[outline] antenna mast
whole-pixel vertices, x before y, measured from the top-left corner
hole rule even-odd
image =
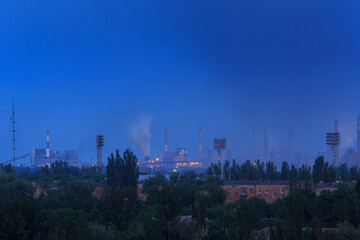
[[[15,171],[15,162],[16,158],[15,154],[16,148],[15,142],[16,144],[16,140],[15,119],[14,102],[14,97],[13,97],[12,114],[12,119],[11,117],[12,125],[12,141],[13,159],[13,192],[13,197],[15,201],[15,180],[16,176]]]
[[[16,134],[15,125],[15,119],[14,102],[14,98],[13,96],[13,100],[12,115],[12,144],[13,156],[13,160],[14,174],[15,172],[15,160],[16,156],[15,155],[16,147],[15,143],[16,141],[16,137],[15,132]]]
[[[96,171],[101,177],[102,171],[102,148],[104,145],[104,136],[102,135],[96,135],[96,140],[97,154],[97,158]]]

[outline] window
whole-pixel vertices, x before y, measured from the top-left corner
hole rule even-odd
[[[276,192],[273,192],[272,196],[275,197],[276,197]]]
[[[238,192],[235,192],[235,197],[238,197]]]
[[[259,193],[261,193],[261,189],[259,187],[257,191]]]
[[[269,201],[269,197],[265,197],[265,201],[268,202]]]
[[[254,191],[254,189],[252,188],[250,188],[250,193],[253,193]]]
[[[97,195],[100,195],[100,191],[98,189],[97,191]]]
[[[231,197],[229,195],[227,198],[227,201],[231,201]]]
[[[269,193],[269,189],[267,189],[269,188],[265,189],[265,193]]]
[[[231,188],[227,188],[227,193],[230,194],[231,192]]]
[[[283,193],[284,193],[284,188],[280,189],[280,192]]]
[[[231,186],[234,188],[237,186],[233,185]]]

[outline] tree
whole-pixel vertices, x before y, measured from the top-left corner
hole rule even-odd
[[[231,180],[230,179],[230,164],[229,160],[225,160],[225,163],[223,165],[223,177],[225,181]]]
[[[211,164],[207,169],[205,173],[208,176],[214,176],[221,177],[221,170],[219,165],[217,164],[211,163]]]
[[[139,176],[139,169],[137,165],[137,158],[135,154],[129,149],[125,149],[127,150],[123,153],[124,164],[123,179],[122,179],[124,183],[123,186],[130,186],[136,188],[137,188],[137,184]]]
[[[298,177],[298,173],[299,174],[297,169],[296,169],[295,165],[292,164],[291,166],[290,175],[290,187],[295,187],[297,182]]]
[[[221,187],[222,181],[217,177],[209,176],[211,177],[207,177],[205,185],[204,185],[203,189],[207,194],[208,197],[210,201],[209,200],[208,206],[220,205],[224,204],[224,202],[226,198],[226,194],[223,188]]]
[[[230,169],[231,179],[232,180],[239,180],[240,178],[240,168],[238,164],[236,162],[234,158],[232,164],[232,165]]]
[[[163,188],[167,185],[168,181],[165,176],[157,172],[155,176],[147,178],[144,182],[143,187],[143,192],[147,194],[148,195],[146,201],[146,203],[150,205],[154,205],[160,202],[161,200],[161,192]]]
[[[206,202],[204,194],[200,191],[197,191],[195,196],[195,200],[192,208],[193,212],[193,214],[192,218],[195,222],[196,225],[200,231],[203,230],[204,225],[205,221],[205,212]]]
[[[191,207],[195,200],[195,195],[198,187],[197,186],[197,177],[198,177],[196,173],[192,171],[187,171],[189,172],[184,172],[180,174],[180,179],[178,183],[176,185],[178,189],[181,193],[181,197],[182,201],[181,202],[181,206],[186,207]]]
[[[315,162],[313,166],[313,179],[314,183],[319,183],[319,182],[324,180],[324,172],[325,164],[323,156],[320,156],[315,159]]]
[[[311,181],[311,170],[310,166],[303,164],[302,165],[299,169],[299,180],[306,180],[310,179]]]
[[[281,180],[289,180],[290,176],[290,169],[289,165],[287,161],[283,161],[282,163],[281,174]]]
[[[272,161],[268,161],[266,164],[266,175],[267,179],[272,181],[276,179],[276,169],[273,162]]]
[[[121,187],[129,186],[137,188],[137,183],[139,175],[139,169],[137,165],[137,158],[130,149],[126,149],[123,155],[122,159],[119,153],[119,150],[116,150],[116,158],[113,154],[108,158],[107,173],[107,179],[109,186],[114,187],[120,186]]]
[[[338,172],[340,180],[345,181],[347,181],[349,178],[349,170],[347,166],[347,163],[345,163],[341,164],[338,168]]]
[[[356,166],[354,166],[350,168],[349,175],[350,180],[355,180],[357,179],[358,171],[358,167]]]
[[[242,163],[240,167],[241,171],[241,176],[243,179],[252,180],[256,180],[257,178],[257,171],[255,166],[254,165],[256,164],[252,164],[250,160],[246,160],[246,162]]]
[[[252,216],[249,209],[249,205],[247,201],[240,201],[238,206],[235,211],[235,217],[237,221],[238,225],[238,237],[236,238],[241,239],[247,240],[250,238],[250,234],[252,229],[251,225],[252,221]]]
[[[266,178],[265,167],[264,162],[262,162],[258,159],[256,162],[257,175],[257,179],[264,179]]]
[[[131,221],[137,214],[139,210],[140,203],[137,199],[137,192],[135,188],[131,186],[120,187],[118,186],[109,189],[103,201],[98,204],[98,210],[101,217],[101,221],[104,225],[109,226],[113,225],[120,230],[125,230]]]
[[[325,163],[324,172],[324,182],[335,182],[337,178],[337,168],[333,165],[329,166],[328,162]]]

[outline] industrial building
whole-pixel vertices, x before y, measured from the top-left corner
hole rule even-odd
[[[198,159],[188,159],[188,150],[183,147],[178,147],[172,152],[169,151],[168,142],[168,131],[165,127],[164,134],[164,152],[159,154],[157,157],[153,158],[146,156],[144,161],[139,162],[139,167],[152,170],[149,172],[157,171],[162,170],[160,169],[175,171],[179,170],[183,168],[196,168],[203,167],[202,162],[202,132],[200,127],[199,130],[199,148]]]
[[[49,165],[54,162],[57,161],[63,161],[69,163],[69,165],[80,167],[82,166],[81,162],[78,159],[78,154],[76,153],[72,150],[65,150],[64,153],[59,152],[61,151],[55,150],[50,150],[50,133],[48,132],[46,133],[47,137],[47,141],[46,148],[33,148],[31,156],[31,165],[38,166]]]

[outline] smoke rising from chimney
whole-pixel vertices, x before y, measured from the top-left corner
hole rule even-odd
[[[130,136],[131,138],[134,142],[143,152],[145,157],[149,157],[150,155],[150,139],[151,141],[150,127],[153,120],[152,117],[146,116],[140,116],[140,118],[130,126]]]

